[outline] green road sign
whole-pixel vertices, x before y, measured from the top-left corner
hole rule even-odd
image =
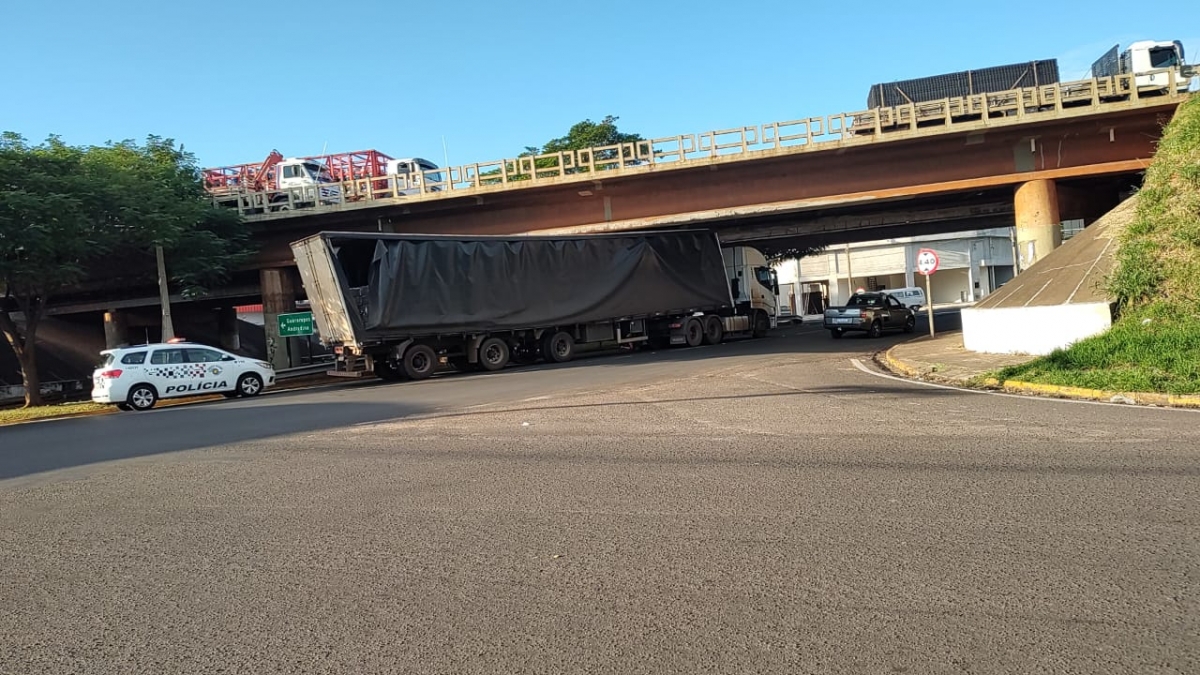
[[[314,333],[312,312],[298,312],[278,315],[278,321],[280,337],[298,337],[311,335]]]

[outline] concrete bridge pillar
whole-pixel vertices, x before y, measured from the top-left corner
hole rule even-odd
[[[1017,264],[1019,272],[1027,269],[1062,243],[1062,232],[1056,184],[1053,180],[1040,179],[1027,182],[1016,188],[1014,205],[1018,256]]]
[[[106,349],[114,349],[130,345],[128,337],[128,322],[125,313],[115,309],[106,311],[104,315],[104,326],[106,345]]]
[[[238,330],[238,321],[236,308],[232,306],[228,307],[223,307],[218,310],[217,318],[219,342],[221,348],[232,352],[237,352],[240,348],[240,338]]]
[[[279,332],[278,315],[295,311],[295,291],[289,268],[267,268],[260,271],[264,326],[268,360],[278,371],[291,367],[291,362],[287,340],[281,337]]]

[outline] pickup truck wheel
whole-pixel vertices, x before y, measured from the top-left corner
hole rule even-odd
[[[915,330],[916,320],[915,316],[910,315],[906,320],[903,331],[906,333],[911,333]]]
[[[437,357],[433,349],[426,344],[417,344],[409,347],[404,353],[403,362],[404,373],[409,379],[420,380],[430,377],[436,369]]]
[[[753,323],[752,337],[757,338],[761,338],[766,336],[770,328],[770,323],[769,318],[766,313],[761,310],[756,310],[753,315],[752,319]]]
[[[831,337],[835,339],[839,339],[843,337],[844,333],[844,330],[840,328],[830,328]]]
[[[478,361],[481,368],[486,371],[497,371],[502,369],[508,364],[510,357],[510,350],[506,342],[498,338],[489,338],[482,343],[479,347],[479,356]]]
[[[882,325],[879,320],[875,320],[871,325],[868,331],[867,336],[870,338],[879,338],[882,334]]]
[[[563,331],[559,331],[546,338],[543,348],[543,356],[547,362],[558,363],[562,363],[570,361],[573,357],[574,349],[574,341],[571,335]]]
[[[721,317],[714,315],[710,315],[705,318],[704,327],[703,344],[710,345],[720,344],[723,340],[724,336],[724,325]]]

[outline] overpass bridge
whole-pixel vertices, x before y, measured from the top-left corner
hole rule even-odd
[[[1117,193],[1134,185],[1152,157],[1163,126],[1186,96],[1173,86],[1164,94],[1148,96],[1137,91],[1132,76],[1118,76],[937,101],[629,143],[615,146],[443,168],[426,173],[416,194],[394,197],[381,195],[376,178],[343,182],[341,203],[304,209],[241,210],[260,248],[250,273],[206,301],[210,304],[239,302],[261,294],[270,339],[272,315],[294,309],[298,291],[289,242],[322,230],[484,234],[607,232],[645,228],[701,226],[716,228],[725,240],[800,246],[1016,225],[1023,267],[1061,243],[1060,222],[1067,217],[1093,221],[1118,202]],[[96,299],[83,305],[66,298],[56,312],[154,306],[157,296],[149,289],[138,297]],[[297,191],[281,205],[294,207],[302,196]],[[109,311],[110,323],[118,323],[117,312]]]

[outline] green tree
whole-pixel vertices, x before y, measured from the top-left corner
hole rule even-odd
[[[49,302],[55,294],[86,281],[102,280],[111,284],[135,284],[155,279],[155,246],[163,246],[175,288],[191,295],[200,294],[206,286],[220,282],[250,254],[249,239],[236,213],[214,207],[205,195],[193,157],[169,140],[151,136],[143,146],[131,141],[90,148],[68,146],[54,136],[36,147],[14,133],[0,135],[0,332],[14,351],[21,367],[27,407],[41,403],[35,336]]]
[[[589,172],[588,159],[594,164],[610,165],[620,161],[627,162],[634,161],[634,155],[630,148],[606,147],[645,141],[641,134],[621,132],[616,125],[618,117],[607,114],[599,123],[586,119],[573,125],[564,136],[551,139],[542,146],[527,146],[517,157],[534,159],[506,163],[504,169],[509,181],[529,180],[531,176],[529,162],[533,162],[539,176],[555,176],[559,169],[559,158],[543,156],[569,152],[570,158],[562,171],[567,174]],[[500,169],[481,174],[481,184],[494,184],[500,182]],[[607,148],[602,150],[592,151],[597,148]]]
[[[792,259],[799,259],[821,253],[826,250],[826,246],[796,246],[785,243],[781,244],[775,244],[768,240],[753,245],[762,251],[768,262],[773,264]]]

